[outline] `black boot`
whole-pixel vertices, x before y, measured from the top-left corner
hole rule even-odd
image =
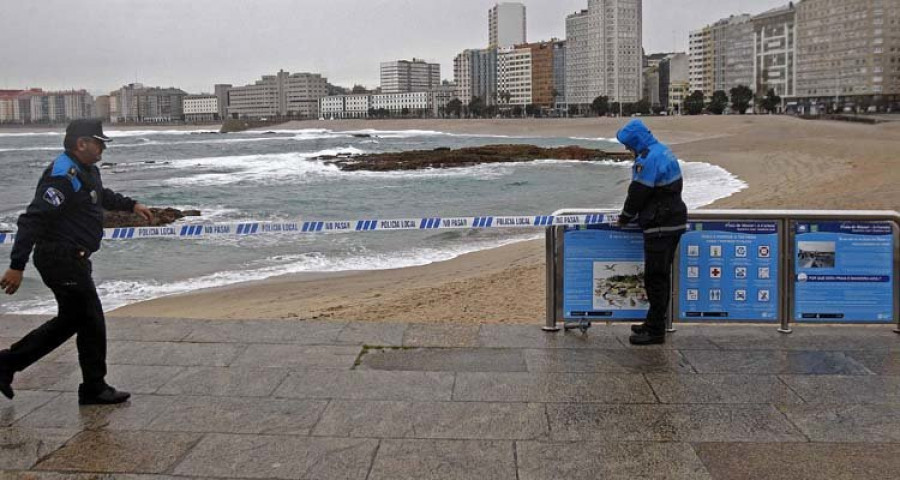
[[[659,333],[651,332],[646,329],[629,337],[629,342],[634,345],[642,345],[665,344],[665,332]]]
[[[107,385],[97,393],[88,393],[84,390],[83,385],[79,389],[79,405],[109,405],[122,403],[128,401],[131,395],[130,393],[122,391],[118,391],[114,388]]]
[[[14,392],[11,385],[14,377],[14,373],[10,370],[0,367],[0,392],[6,397],[11,400],[14,396]]]
[[[639,324],[635,324],[631,325],[631,331],[634,333],[638,334],[644,332],[647,328],[647,324],[645,323],[641,323]]]

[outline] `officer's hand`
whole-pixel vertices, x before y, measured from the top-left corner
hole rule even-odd
[[[6,293],[10,295],[14,294],[18,289],[22,282],[23,276],[23,271],[20,270],[8,269],[0,280],[0,288]]]
[[[153,221],[153,214],[151,210],[146,206],[140,203],[136,203],[133,209],[133,212],[139,215],[145,219],[151,225]]]

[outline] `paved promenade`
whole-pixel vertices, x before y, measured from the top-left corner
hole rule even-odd
[[[75,391],[80,379],[73,341],[15,379],[16,400],[0,399],[0,478],[178,478],[182,477],[407,480],[437,479],[572,480],[617,479],[896,479],[900,468],[900,337],[888,327],[796,327],[793,335],[780,335],[773,326],[681,326],[664,346],[634,347],[627,345],[627,325],[596,326],[587,333],[543,333],[538,326],[482,326],[273,321],[213,321],[110,318],[109,382],[135,394],[131,402],[117,407],[78,407]],[[0,316],[0,347],[7,347],[45,318]]]

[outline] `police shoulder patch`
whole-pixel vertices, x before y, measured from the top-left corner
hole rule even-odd
[[[48,203],[56,207],[60,207],[65,200],[64,194],[57,189],[53,187],[49,187],[43,192],[42,198]]]

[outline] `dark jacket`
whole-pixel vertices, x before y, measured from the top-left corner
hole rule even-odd
[[[103,210],[113,210],[132,211],[137,202],[103,187],[99,169],[95,166],[86,166],[64,153],[54,160],[43,173],[37,187],[33,200],[18,220],[18,229],[11,255],[10,269],[24,270],[35,243],[51,243],[84,250],[93,253],[99,249],[103,233]]]
[[[642,121],[636,119],[631,121],[617,133],[617,138],[621,143],[637,153],[631,182],[623,210],[621,214],[626,223],[630,223],[636,218],[646,236],[657,236],[680,235],[686,230],[687,218],[687,208],[681,197],[683,186],[682,173],[677,159],[668,147],[657,141]]]

